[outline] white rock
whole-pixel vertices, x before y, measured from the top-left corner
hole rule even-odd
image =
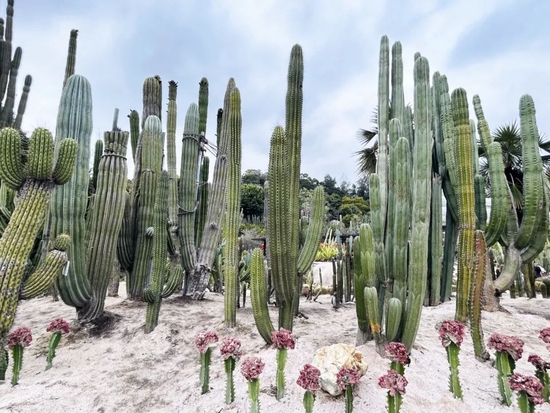
[[[319,380],[320,386],[323,390],[334,396],[338,396],[343,392],[337,385],[336,377],[339,371],[344,367],[357,370],[362,377],[368,369],[368,364],[362,358],[361,352],[357,351],[355,347],[344,343],[341,343],[323,347],[318,349],[311,364],[316,367],[322,372]]]

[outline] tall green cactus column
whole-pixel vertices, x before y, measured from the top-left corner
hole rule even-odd
[[[50,132],[45,129],[36,129],[30,139],[28,161],[25,165],[21,160],[21,138],[17,129],[5,128],[0,131],[0,177],[2,183],[19,192],[19,200],[0,241],[0,349],[4,345],[7,334],[13,323],[18,302],[20,290],[28,259],[37,236],[42,228],[53,188],[57,185],[63,185],[69,180],[74,169],[77,150],[77,143],[71,139],[62,140],[57,147],[57,159],[54,168],[54,143]],[[22,290],[27,292],[29,296],[41,293],[51,286],[52,276],[59,276],[60,261],[51,256],[46,260],[57,269],[53,274],[40,265],[37,273],[48,279],[43,284],[40,279],[32,275],[26,280],[30,282],[28,289],[24,285]],[[68,240],[66,236],[55,241],[60,243]],[[63,246],[56,244],[59,249],[68,247],[66,241]]]
[[[66,138],[73,138],[78,144],[77,162],[74,173],[67,184],[54,190],[50,207],[51,221],[51,234],[52,238],[62,233],[68,233],[71,237],[71,246],[69,250],[69,257],[70,263],[68,275],[58,279],[57,286],[62,300],[68,305],[78,308],[83,306],[91,299],[91,286],[86,274],[86,224],[85,219],[88,202],[89,169],[90,155],[90,144],[92,129],[92,104],[91,85],[85,77],[75,74],[68,79],[63,90],[58,112],[56,135],[56,143]]]
[[[104,133],[104,151],[98,166],[98,174],[94,205],[88,217],[90,232],[90,237],[87,250],[87,275],[92,287],[92,299],[77,311],[80,320],[87,321],[96,319],[102,315],[104,307],[104,302],[111,277],[116,251],[116,244],[119,234],[126,201],[125,191],[127,178],[127,168],[126,155],[129,132],[110,131]]]
[[[236,326],[236,316],[237,282],[239,262],[239,230],[241,218],[240,213],[241,191],[241,129],[242,127],[240,89],[236,88],[231,92],[230,99],[229,126],[229,164],[227,190],[228,195],[226,216],[224,222],[224,236],[226,244],[223,250],[224,257],[225,303],[224,309],[225,315],[225,327],[232,328]]]
[[[160,119],[153,115],[146,119],[141,137],[142,153],[141,162],[142,172],[138,188],[134,188],[139,195],[137,205],[136,221],[137,219],[136,237],[135,260],[132,272],[128,278],[127,289],[130,300],[141,300],[149,273],[152,250],[152,235],[149,230],[153,224],[153,213],[157,184],[162,162],[162,127]]]
[[[165,274],[167,269],[166,261],[167,251],[167,240],[165,235],[168,211],[168,206],[166,200],[168,193],[169,174],[165,171],[161,171],[160,176],[158,180],[157,191],[155,198],[153,228],[152,266],[150,280],[144,292],[144,298],[147,303],[145,333],[151,333],[158,324],[158,319],[160,311]]]
[[[407,302],[402,342],[410,351],[415,340],[418,329],[426,289],[428,266],[428,239],[430,223],[431,186],[432,166],[432,155],[433,140],[431,131],[432,115],[430,104],[430,77],[428,60],[424,57],[420,57],[415,61],[414,72],[414,83],[415,87],[414,100],[414,119],[415,129],[413,159],[413,185],[412,189],[413,201],[412,209],[410,258],[409,265],[409,281],[408,285],[409,293]]]

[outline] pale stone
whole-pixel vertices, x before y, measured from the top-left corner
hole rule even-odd
[[[336,377],[339,371],[343,368],[347,368],[357,370],[362,377],[368,369],[368,364],[363,360],[361,352],[357,351],[354,346],[342,343],[330,345],[318,349],[311,364],[316,367],[322,372],[319,381],[320,387],[325,391],[334,396],[338,396],[344,392],[337,385]]]

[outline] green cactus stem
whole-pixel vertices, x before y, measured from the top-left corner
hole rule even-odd
[[[199,118],[199,133],[206,135],[207,118],[208,104],[209,90],[209,86],[207,78],[203,77],[199,83],[199,94],[198,98]]]
[[[168,222],[170,234],[174,241],[177,239],[178,225],[177,207],[178,203],[178,185],[176,163],[176,135],[177,113],[177,105],[176,101],[177,95],[177,83],[173,80],[169,82],[168,102],[166,143],[167,163],[167,169],[169,177],[168,200]],[[175,241],[176,250],[174,253],[174,261],[179,261],[179,245]]]
[[[75,140],[67,139],[59,143],[57,165],[53,167],[53,154],[50,150],[43,154],[44,165],[48,164],[51,172],[49,179],[36,179],[21,162],[20,134],[16,129],[5,128],[0,131],[0,178],[3,184],[10,186],[13,190],[19,190],[19,198],[10,220],[0,240],[0,343],[5,338],[13,323],[18,302],[18,297],[27,262],[33,248],[35,239],[43,227],[45,215],[48,207],[52,191],[55,185],[66,183],[55,178],[54,171],[60,171],[57,176],[67,177],[66,171],[74,168],[76,158],[77,146]],[[38,128],[33,133],[30,139],[30,146],[33,150],[40,151],[51,147],[52,139],[50,132],[45,129]],[[43,168],[34,168],[39,173]],[[39,153],[32,155],[38,157]],[[31,280],[35,280],[31,275]]]
[[[209,383],[210,371],[211,358],[212,348],[208,347],[204,353],[200,353],[200,374],[201,390],[201,394],[206,394],[210,389]]]
[[[137,159],[136,154],[136,150],[137,150],[140,132],[140,123],[139,114],[136,110],[132,110],[128,116],[130,125],[130,138],[132,151],[132,155],[135,162]]]
[[[9,366],[9,355],[7,350],[6,350],[4,345],[0,343],[0,382],[5,380],[5,375],[7,370]]]
[[[497,378],[499,391],[502,399],[502,403],[510,407],[512,403],[512,391],[509,384],[508,379],[513,373],[515,368],[515,362],[511,356],[505,351],[496,351],[495,354],[496,361],[495,366],[498,372],[498,376]]]
[[[63,86],[64,87],[67,81],[67,79],[75,73],[76,55],[77,44],[78,30],[72,29],[70,33],[70,37],[69,42],[68,49]]]
[[[96,192],[98,175],[99,173],[99,164],[103,155],[104,148],[103,141],[104,140],[98,139],[95,143],[94,155],[92,171],[92,176],[90,182],[90,189],[92,194]]]
[[[415,85],[414,102],[414,117],[415,131],[413,161],[413,197],[411,231],[411,243],[410,248],[411,254],[409,264],[409,294],[406,307],[405,322],[402,339],[402,343],[410,350],[414,342],[418,330],[427,281],[428,241],[430,214],[431,187],[432,153],[433,140],[431,132],[431,111],[429,97],[430,91],[429,78],[430,80],[428,59],[420,57],[415,61],[414,70]]]
[[[452,342],[446,347],[446,351],[450,370],[449,387],[455,398],[463,399],[463,395],[458,373],[459,361],[458,356],[460,349],[454,342]]]
[[[441,276],[443,252],[442,221],[442,185],[440,176],[436,175],[432,180],[431,216],[429,241],[430,245],[429,267],[430,271],[429,289],[429,305],[434,306],[439,305],[441,294]]]
[[[382,238],[383,240],[385,235],[384,231],[385,227],[387,206],[388,162],[388,137],[390,117],[390,101],[389,70],[390,66],[389,45],[389,41],[387,36],[382,36],[380,43],[379,68],[378,91],[378,134],[379,138],[378,145],[379,157],[377,162],[376,171],[380,181],[380,225]]]
[[[204,157],[201,164],[199,184],[198,201],[198,207],[195,216],[195,245],[200,245],[202,238],[202,234],[205,226],[208,207],[208,199],[210,188],[210,184],[208,183],[210,159],[208,157]]]
[[[143,107],[141,124],[141,128],[144,129],[146,120],[150,116],[157,116],[161,121],[162,105],[162,81],[159,75],[155,75],[145,79],[143,86],[143,92],[142,97]]]
[[[268,294],[264,269],[263,251],[257,248],[252,251],[250,263],[250,292],[253,315],[257,329],[261,336],[267,344],[272,344],[271,333],[274,329],[269,315],[269,311],[267,306],[268,298]]]
[[[308,391],[307,390],[304,394],[303,399],[303,403],[305,410],[306,413],[312,413],[315,400],[315,394],[312,393]]]
[[[105,298],[111,277],[111,273],[116,255],[116,247],[122,223],[126,200],[127,168],[126,154],[129,135],[128,132],[113,131],[104,133],[104,150],[98,165],[97,184],[94,203],[88,215],[89,231],[90,236],[87,249],[87,276],[91,284],[92,294],[91,300],[78,310],[78,316],[81,321],[89,321],[97,319],[103,314]]]
[[[489,359],[489,355],[485,348],[485,344],[483,335],[481,314],[483,294],[483,288],[485,281],[488,255],[487,248],[483,231],[475,230],[475,255],[474,268],[472,272],[472,280],[471,291],[469,301],[469,315],[470,329],[474,346],[474,353],[477,359],[484,361]]]
[[[353,386],[349,384],[348,384],[345,389],[344,391],[345,395],[345,413],[353,413],[353,403],[354,399],[353,390]]]
[[[56,132],[56,143],[65,138],[73,138],[78,144],[77,163],[73,174],[67,184],[57,188],[53,192],[50,210],[51,237],[55,237],[63,232],[71,235],[71,246],[69,250],[69,259],[70,263],[68,275],[57,279],[57,286],[61,299],[68,305],[78,308],[86,304],[92,298],[91,286],[86,274],[86,243],[87,239],[85,218],[88,204],[89,169],[90,153],[90,142],[92,130],[92,103],[91,86],[87,79],[82,76],[75,74],[68,79],[63,90],[59,107]]]
[[[46,360],[46,370],[50,369],[52,366],[53,358],[54,360],[56,354],[56,350],[60,342],[62,335],[63,334],[59,331],[55,331],[50,337],[50,338],[48,346],[48,352]]]
[[[237,284],[239,261],[239,229],[241,220],[240,213],[241,191],[241,130],[242,126],[240,93],[238,88],[234,88],[230,96],[229,129],[229,163],[227,187],[227,211],[224,220],[224,237],[226,241],[226,245],[223,251],[224,258],[225,296],[225,303],[224,307],[225,319],[225,324],[228,328],[232,328],[236,326],[236,308]]]
[[[258,378],[253,380],[248,381],[248,391],[250,402],[250,413],[259,413],[260,411],[259,395],[260,391],[259,380]]]
[[[24,347],[20,345],[15,345],[12,349],[13,366],[12,369],[12,378],[11,382],[12,386],[16,386],[18,383],[20,374],[22,367]]]
[[[286,383],[285,379],[284,370],[286,365],[288,354],[288,349],[284,348],[277,349],[276,358],[277,365],[276,374],[276,399],[280,400],[284,397],[285,393],[285,385]]]
[[[139,193],[139,201],[137,205],[137,226],[135,262],[132,272],[128,278],[127,289],[129,298],[133,300],[139,300],[143,299],[143,293],[149,274],[153,241],[149,229],[153,226],[155,198],[158,180],[162,163],[162,127],[159,117],[151,116],[146,119],[140,140],[143,148],[141,161],[142,169],[142,174],[137,192]],[[161,232],[165,233],[166,229]]]
[[[235,392],[233,375],[235,368],[236,361],[232,356],[224,360],[224,364],[226,376],[226,380],[225,403],[230,404],[234,402],[235,396]]]

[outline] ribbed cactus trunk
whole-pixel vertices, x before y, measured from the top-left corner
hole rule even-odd
[[[90,238],[87,251],[87,276],[91,284],[92,292],[91,300],[78,310],[78,318],[83,321],[90,321],[98,318],[103,314],[105,298],[111,277],[114,261],[116,257],[116,245],[122,222],[126,199],[127,164],[126,159],[128,132],[111,131],[104,133],[104,151],[98,166],[97,186],[95,194],[95,201],[88,218],[90,222]]]
[[[177,95],[177,84],[174,80],[169,82],[168,102],[167,125],[167,147],[166,151],[167,155],[167,172],[169,177],[168,190],[168,220],[171,237],[176,241],[178,237],[178,181],[176,165],[176,133],[177,111],[177,105],[176,101]],[[179,246],[177,242],[174,242],[176,250],[173,255],[175,260],[179,260]]]
[[[158,180],[154,209],[153,230],[152,264],[151,273],[144,295],[147,302],[145,334],[152,332],[158,324],[164,281],[167,268],[166,262],[167,250],[166,227],[168,212],[168,206],[165,200],[168,195],[169,174],[165,171],[161,171]]]
[[[149,275],[152,250],[152,237],[149,230],[153,223],[153,212],[155,201],[156,189],[162,163],[162,126],[159,118],[153,115],[147,118],[140,138],[142,147],[142,155],[141,160],[142,172],[138,188],[133,188],[138,195],[136,221],[137,219],[136,236],[135,260],[132,272],[128,278],[127,285],[128,297],[133,300],[142,300],[143,292]]]
[[[67,138],[57,145],[58,155],[54,166],[54,143],[50,132],[45,129],[36,129],[30,137],[28,163],[21,162],[21,137],[17,130],[5,127],[0,133],[0,177],[2,184],[19,191],[19,199],[0,241],[0,350],[4,347],[7,334],[13,323],[21,289],[27,297],[39,294],[45,291],[59,274],[65,263],[55,258],[55,250],[46,257],[45,266],[39,266],[36,272],[27,278],[28,285],[21,285],[29,257],[36,238],[43,226],[53,188],[57,185],[63,185],[69,180],[74,168],[77,150],[76,141]],[[54,245],[60,249],[68,247],[68,236],[64,236],[55,241],[64,244]],[[60,258],[66,262],[66,256]],[[53,271],[48,270],[49,266]]]
[[[226,327],[231,328],[236,327],[236,317],[237,287],[239,267],[239,230],[241,218],[240,213],[241,189],[241,130],[242,126],[241,109],[241,101],[239,89],[235,88],[231,93],[230,98],[229,123],[229,149],[228,153],[229,159],[227,190],[228,195],[227,200],[227,209],[223,231],[226,244],[223,250],[224,260],[224,269],[225,291],[224,300],[225,304],[224,309],[224,318]]]
[[[64,87],[67,81],[67,79],[75,73],[76,56],[77,44],[78,30],[74,29],[70,31],[70,37],[69,42],[68,49],[63,86]]]
[[[87,79],[79,75],[73,75],[67,81],[63,90],[58,112],[56,135],[56,143],[66,138],[73,138],[78,145],[77,161],[75,171],[67,184],[54,190],[50,210],[51,235],[53,239],[61,233],[68,233],[71,237],[71,246],[69,250],[69,257],[70,263],[68,276],[58,278],[57,285],[60,296],[65,303],[76,308],[84,306],[90,299],[92,294],[90,283],[86,275],[86,223],[85,219],[88,202],[89,168],[90,156],[90,144],[92,129],[92,103],[91,86]]]

